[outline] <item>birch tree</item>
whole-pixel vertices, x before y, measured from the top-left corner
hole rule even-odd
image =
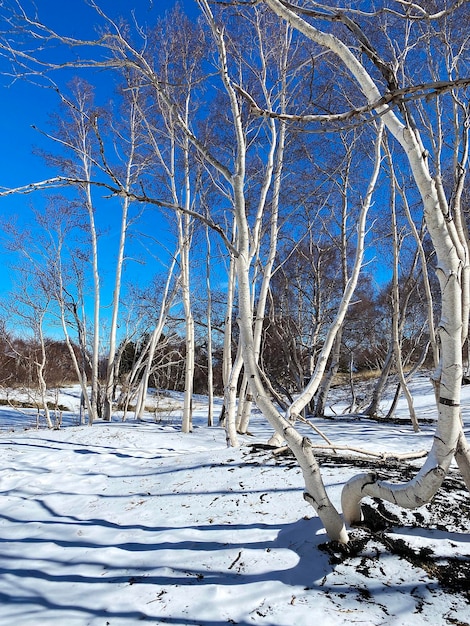
[[[109,421],[112,415],[113,399],[117,373],[117,347],[116,343],[122,281],[125,259],[125,248],[128,231],[130,224],[129,214],[131,203],[131,193],[136,182],[142,174],[145,164],[141,151],[142,139],[142,127],[141,110],[139,106],[140,86],[134,83],[131,76],[127,76],[123,109],[126,113],[124,119],[128,120],[127,129],[115,127],[115,133],[120,139],[118,150],[122,151],[124,160],[122,174],[117,167],[111,164],[106,156],[104,143],[99,132],[97,119],[95,118],[95,130],[100,140],[100,150],[102,166],[112,180],[116,181],[125,191],[121,203],[121,213],[118,249],[115,263],[116,267],[115,272],[108,350],[103,402],[103,419]]]
[[[379,56],[356,23],[348,18],[343,20],[358,39],[368,57],[388,81],[390,97],[384,96],[365,65],[344,42],[332,33],[318,27],[298,14],[295,6],[286,5],[278,0],[265,0],[267,5],[306,37],[333,52],[350,73],[372,109],[380,115],[388,131],[401,146],[407,158],[422,200],[425,219],[437,256],[437,268],[441,289],[441,318],[438,330],[441,348],[440,363],[433,376],[437,396],[438,423],[433,445],[425,464],[413,480],[403,485],[390,485],[371,474],[362,475],[352,480],[344,487],[342,501],[344,516],[348,522],[360,521],[360,501],[366,494],[383,498],[405,507],[415,507],[429,501],[442,483],[454,455],[469,485],[469,458],[460,415],[460,390],[462,375],[462,347],[467,335],[468,323],[468,243],[462,220],[459,190],[464,178],[468,155],[467,147],[468,129],[463,129],[463,150],[458,158],[456,200],[449,201],[438,175],[433,175],[420,132],[405,106],[400,106],[402,119],[386,104],[392,102],[396,90],[391,69]],[[341,14],[326,10],[327,16],[342,20]],[[313,17],[319,17],[314,10]]]
[[[196,88],[203,79],[202,61],[205,50],[205,40],[203,30],[191,23],[178,6],[160,23],[154,34],[155,57],[158,64],[157,72],[161,81],[160,91],[150,97],[155,101],[145,112],[148,144],[153,153],[153,161],[159,170],[159,178],[167,190],[169,204],[174,212],[178,243],[179,285],[185,321],[185,375],[182,429],[186,434],[192,430],[192,411],[195,359],[195,339],[194,320],[191,298],[191,255],[194,220],[193,215],[196,211],[201,178],[200,167],[194,158],[194,148],[188,135],[182,132],[182,128],[189,128],[196,117],[199,104],[197,100]],[[165,31],[166,36],[163,44],[160,37],[161,30]],[[175,116],[175,105],[179,112]]]
[[[51,429],[54,425],[52,421],[48,401],[48,388],[45,374],[47,361],[45,331],[46,322],[51,319],[50,311],[52,295],[49,283],[49,274],[47,264],[47,260],[35,244],[33,236],[24,237],[24,232],[22,236],[16,235],[9,248],[23,256],[23,261],[14,269],[16,276],[16,284],[5,305],[8,317],[15,325],[19,325],[23,333],[33,333],[30,342],[32,348],[30,357],[35,374],[38,397],[38,414],[42,409],[46,426]],[[9,351],[14,353],[16,358],[24,358],[15,346],[14,342],[10,341]]]
[[[207,323],[207,376],[208,398],[208,410],[207,425],[210,427],[214,425],[214,386],[213,363],[212,312],[211,276],[211,248],[210,231],[206,224],[205,232],[207,249],[205,270],[206,269],[205,275],[207,295],[206,317]]]
[[[101,293],[98,254],[98,234],[95,219],[95,207],[91,183],[94,161],[93,150],[94,134],[93,130],[94,112],[90,109],[92,105],[90,101],[91,93],[86,86],[83,90],[79,85],[76,94],[76,106],[69,108],[75,125],[69,140],[69,145],[75,152],[78,158],[79,176],[85,181],[78,186],[83,194],[84,202],[88,216],[89,235],[90,239],[93,288],[93,319],[91,332],[92,336],[91,391],[91,399],[90,406],[92,413],[91,423],[98,416],[99,406],[99,363],[100,341],[100,321]]]
[[[214,14],[207,0],[200,0],[199,4],[214,42],[214,59],[226,103],[224,117],[229,121],[231,144],[224,152],[208,142],[195,121],[185,116],[185,109],[166,87],[144,45],[135,48],[115,22],[107,19],[108,33],[93,45],[98,46],[99,58],[56,65],[51,61],[47,69],[98,67],[134,70],[146,80],[155,98],[160,98],[171,115],[173,122],[201,161],[225,200],[230,200],[236,227],[236,240],[227,236],[226,229],[210,217],[211,227],[218,232],[232,256],[236,273],[241,357],[253,399],[280,437],[284,438],[296,456],[303,473],[306,489],[305,499],[315,507],[331,538],[346,543],[347,535],[343,520],[326,493],[311,443],[295,427],[295,421],[317,392],[358,281],[363,261],[369,210],[372,204],[382,161],[381,146],[384,129],[403,149],[422,199],[427,226],[436,250],[442,294],[442,315],[439,330],[441,357],[435,376],[439,421],[432,451],[426,464],[410,484],[394,488],[370,475],[353,480],[344,491],[343,508],[347,522],[357,521],[360,516],[359,500],[366,493],[385,497],[405,506],[412,506],[429,498],[440,484],[454,455],[468,482],[470,474],[468,447],[464,438],[459,413],[460,386],[462,370],[462,344],[466,337],[468,314],[468,281],[467,242],[461,214],[462,188],[467,160],[467,128],[457,124],[461,138],[455,166],[456,177],[452,195],[448,196],[440,179],[432,170],[421,134],[411,115],[408,99],[436,88],[406,85],[400,89],[393,67],[384,61],[356,22],[345,12],[318,5],[302,17],[298,12],[305,10],[277,0],[265,0],[253,9],[248,6],[243,10],[261,11],[268,7],[283,19],[307,41],[312,42],[320,58],[325,50],[335,56],[339,78],[357,85],[348,102],[353,107],[339,113],[315,109],[315,98],[310,103],[315,113],[302,115],[269,110],[269,103],[260,107],[255,97],[244,89],[237,64],[233,62],[228,36],[227,11]],[[254,329],[253,264],[258,248],[260,223],[264,215],[263,184],[257,185],[256,203],[251,202],[249,161],[252,129],[273,129],[277,132],[281,122],[319,124],[346,122],[362,115],[369,122],[375,135],[357,220],[356,253],[342,297],[307,386],[282,414],[273,402],[260,370]],[[37,38],[72,43],[33,21],[28,21]],[[165,205],[208,224],[208,217],[191,207],[172,201]],[[133,200],[152,202],[146,188],[132,195]],[[453,81],[438,85],[438,89],[457,89],[459,83]],[[271,188],[273,176],[260,178]],[[121,186],[110,186],[117,193],[126,193]],[[90,42],[73,41],[74,45],[90,46]],[[460,122],[467,112],[459,105]],[[414,3],[409,9],[412,18],[416,11]],[[428,15],[427,22],[443,17]],[[326,26],[335,23],[335,34]],[[257,211],[253,207],[262,207],[259,221]],[[263,172],[273,171],[272,162]]]
[[[56,155],[49,153],[44,155],[46,160],[72,179],[76,180],[75,188],[80,198],[87,217],[87,229],[93,290],[92,323],[88,325],[88,334],[90,338],[91,367],[90,380],[91,393],[89,407],[91,412],[90,424],[96,419],[101,411],[99,373],[100,335],[101,285],[99,265],[98,232],[96,224],[95,205],[92,181],[97,160],[98,143],[95,132],[96,117],[99,112],[95,106],[93,90],[90,84],[76,79],[70,86],[70,93],[68,97],[62,94],[62,116],[55,117],[56,129],[48,137],[58,145],[65,153]],[[59,298],[63,303],[61,289]]]

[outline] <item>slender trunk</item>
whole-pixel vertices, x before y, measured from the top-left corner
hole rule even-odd
[[[115,386],[116,364],[116,340],[120,299],[125,247],[128,227],[128,216],[130,204],[130,198],[126,195],[122,201],[120,235],[116,265],[109,339],[107,367],[103,403],[103,419],[110,422],[112,416],[113,398]],[[137,138],[138,106],[136,100],[140,92],[134,85],[129,91],[131,99],[129,103],[129,128],[130,132],[129,145],[129,153],[127,157],[124,185],[125,192],[131,192],[132,182],[136,176],[135,154]]]
[[[237,414],[237,397],[238,383],[243,363],[241,344],[239,343],[235,360],[231,368],[230,374],[225,394],[225,426],[227,446],[230,447],[239,447],[239,442],[237,432],[236,416]]]
[[[60,314],[60,320],[66,345],[68,349],[81,390],[81,412],[83,407],[86,407],[88,415],[88,422],[90,426],[93,425],[96,415],[96,408],[91,402],[88,392],[88,386],[85,368],[83,364],[79,363],[75,352],[74,346],[70,338],[66,316],[66,310],[62,296],[59,300]],[[83,423],[82,418],[81,419],[81,423]]]
[[[386,386],[390,373],[394,359],[394,351],[392,342],[390,342],[388,349],[380,375],[375,384],[373,389],[371,402],[364,412],[364,414],[369,416],[372,418],[378,418],[380,403],[381,402]]]
[[[268,257],[263,270],[262,281],[257,303],[254,325],[255,359],[259,362],[263,330],[267,301],[274,263],[276,257],[279,228],[278,223],[279,202],[286,136],[286,125],[282,123],[278,134],[275,124],[271,123],[271,142],[272,154],[270,158],[266,181],[271,182],[271,171],[273,171],[273,190],[270,223],[270,240]],[[247,431],[252,408],[253,396],[249,392],[245,397],[237,430],[244,435]],[[274,152],[277,145],[275,165],[273,162]],[[285,109],[285,97],[282,104]]]
[[[46,355],[44,337],[42,325],[43,325],[43,316],[42,314],[37,322],[38,326],[38,336],[40,344],[41,356],[40,360],[36,362],[36,368],[37,372],[39,389],[46,423],[48,428],[52,429],[53,426],[47,399],[47,385],[44,376],[44,372],[46,364]]]
[[[186,215],[179,219],[180,227],[179,225],[181,253],[180,255],[181,267],[181,284],[182,296],[185,318],[185,343],[186,347],[185,360],[184,397],[183,405],[182,432],[187,433],[191,432],[192,428],[192,406],[195,356],[194,333],[194,321],[191,308],[189,278],[190,217]]]
[[[226,308],[224,330],[223,357],[222,368],[222,376],[224,391],[223,415],[219,416],[219,422],[224,424],[229,420],[236,418],[228,415],[227,410],[234,411],[236,406],[231,400],[231,389],[238,387],[238,378],[235,380],[231,373],[233,368],[232,355],[233,331],[233,318],[234,302],[236,283],[236,269],[235,260],[231,255],[228,276],[228,281],[226,299]],[[231,241],[236,242],[236,229],[234,226],[234,234]]]
[[[207,245],[206,268],[206,279],[207,301],[206,311],[207,323],[207,376],[208,398],[208,414],[207,423],[209,427],[213,427],[214,419],[213,415],[214,411],[214,390],[213,369],[212,354],[213,350],[212,343],[212,308],[211,285],[211,246],[209,233],[209,229],[206,225],[206,239]]]
[[[129,201],[126,197],[123,201],[121,220],[120,238],[116,266],[115,282],[113,296],[112,313],[109,342],[108,357],[105,386],[103,402],[103,420],[110,421],[112,416],[113,396],[115,381],[116,338],[120,296],[125,244],[127,228],[127,218]]]
[[[272,185],[269,249],[267,259],[264,265],[261,286],[256,308],[256,317],[254,321],[254,328],[255,356],[257,364],[259,363],[267,301],[277,250],[279,231],[278,219],[279,215],[279,207],[287,130],[285,122],[279,123],[279,132],[275,121],[271,119],[269,124],[270,136],[270,149],[267,161],[264,182],[259,205],[259,213],[264,213],[268,191]],[[285,40],[280,57],[280,71],[282,83],[279,106],[281,112],[285,112],[287,105],[287,83],[286,71],[291,33],[290,29],[286,27]],[[251,393],[247,393],[244,398],[238,426],[238,431],[243,434],[247,432],[252,409],[253,397]],[[263,63],[263,72],[262,87],[267,104],[270,105],[270,95],[267,86],[267,73],[263,55],[261,55]],[[258,233],[255,229],[255,241],[259,251],[261,241]],[[261,225],[261,218],[257,221]]]
[[[237,270],[240,340],[244,366],[255,402],[276,431],[283,434],[302,468],[307,492],[305,496],[308,502],[314,506],[328,533],[332,539],[347,543],[348,537],[341,517],[327,496],[316,459],[313,454],[312,445],[308,439],[301,436],[286,419],[281,416],[273,404],[264,386],[258,366],[253,333],[253,319],[250,271],[250,232],[247,220],[245,200],[245,178],[246,146],[241,113],[238,102],[238,95],[231,82],[228,71],[225,44],[220,30],[216,25],[207,0],[199,0],[217,43],[221,68],[220,73],[229,99],[236,140],[236,155],[234,173],[230,175],[229,180],[233,190],[234,210],[238,233],[238,254],[235,260]]]
[[[188,433],[192,431],[193,389],[194,381],[195,351],[194,321],[192,312],[190,288],[190,252],[192,236],[192,219],[188,213],[177,213],[179,247],[180,253],[180,282],[185,322],[185,364],[183,410],[182,419],[182,433]],[[183,205],[187,212],[191,209],[192,199],[192,192],[190,162],[190,143],[188,137],[184,137],[182,145],[183,159]],[[176,176],[176,137],[173,130],[171,141],[171,155],[170,180],[173,198],[176,205],[180,204]],[[189,111],[191,100],[191,94],[188,94],[185,101],[185,112],[184,116],[185,126],[189,126]]]
[[[406,215],[418,248],[421,265],[422,278],[426,297],[427,313],[427,317],[429,332],[429,343],[432,350],[434,367],[437,368],[439,363],[439,348],[437,340],[437,335],[435,327],[434,318],[433,298],[431,288],[428,271],[426,255],[424,250],[422,238],[419,233],[413,220],[406,195],[402,188],[398,185],[398,189],[402,199]]]
[[[237,411],[236,429],[239,434],[246,434],[248,427],[251,414],[252,404],[252,397],[249,390],[248,379],[244,373],[239,393],[239,401]]]
[[[152,370],[156,348],[161,337],[170,307],[174,297],[175,289],[170,295],[170,288],[176,263],[177,255],[175,255],[169,269],[168,275],[160,306],[160,311],[158,319],[150,338],[145,353],[145,365],[142,376],[137,389],[136,396],[135,418],[141,421],[145,408],[145,401],[147,396],[149,381]]]
[[[407,402],[411,421],[415,432],[419,432],[419,425],[414,408],[412,396],[408,387],[403,370],[402,356],[400,336],[400,306],[399,283],[399,250],[400,246],[398,238],[396,210],[396,187],[392,179],[391,198],[391,212],[393,247],[393,266],[392,289],[392,343],[400,386],[404,392]],[[390,170],[392,170],[391,155],[387,147],[387,156],[390,166]]]
[[[348,198],[350,182],[350,176],[353,154],[352,144],[346,142],[345,138],[343,138],[343,144],[346,149],[346,161],[340,187],[340,191],[342,200],[341,207],[341,257],[342,287],[344,292],[349,279],[348,260],[348,244],[347,229],[349,206]],[[321,386],[317,395],[315,415],[324,416],[327,397],[333,381],[339,369],[342,339],[343,335],[343,323],[339,329],[333,345],[331,363],[329,368],[323,379]],[[313,370],[308,374],[312,376]]]
[[[316,397],[316,405],[314,408],[315,416],[325,416],[326,403],[329,392],[334,379],[339,370],[341,350],[343,330],[342,326],[338,331],[331,354],[331,362],[327,372],[323,379],[323,380]]]
[[[88,213],[91,250],[91,257],[93,284],[93,317],[92,340],[91,369],[91,405],[93,415],[99,416],[101,409],[99,402],[99,354],[100,332],[100,279],[98,259],[98,239],[95,221],[94,210],[90,184],[86,184],[84,189],[86,197],[86,208]],[[89,164],[85,163],[86,180],[91,180],[91,174]]]
[[[397,383],[395,391],[391,404],[385,417],[385,421],[390,420],[392,419],[396,409],[401,393],[402,388],[401,381]]]

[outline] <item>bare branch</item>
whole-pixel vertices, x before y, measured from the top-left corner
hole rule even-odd
[[[230,252],[236,257],[238,257],[239,252],[227,236],[223,228],[205,215],[171,202],[157,199],[147,195],[144,191],[140,194],[135,193],[127,190],[122,186],[116,187],[103,181],[92,181],[84,179],[70,177],[59,176],[14,188],[10,188],[0,187],[0,197],[4,197],[16,194],[28,194],[36,191],[69,186],[73,186],[90,185],[108,190],[111,194],[111,196],[124,198],[141,203],[145,203],[164,208],[175,210],[188,215],[200,221],[219,234]]]
[[[415,85],[389,91],[380,98],[369,104],[340,113],[322,114],[285,114],[267,110],[259,106],[251,95],[238,85],[234,86],[238,92],[249,102],[252,114],[258,116],[262,116],[287,121],[307,123],[329,123],[341,121],[346,121],[373,111],[380,107],[380,116],[390,111],[395,104],[421,99],[430,99],[457,88],[467,88],[470,84],[470,77],[464,77],[455,80],[437,81]]]
[[[312,1],[309,4],[309,8],[302,7],[285,0],[280,0],[283,5],[293,11],[300,15],[328,20],[335,20],[339,14],[345,15],[346,13],[360,15],[366,15],[370,17],[376,16],[380,13],[389,13],[405,19],[416,21],[421,20],[438,20],[450,14],[463,5],[468,0],[455,0],[453,4],[448,8],[434,13],[429,13],[421,6],[417,3],[409,0],[393,0],[398,4],[404,8],[405,12],[401,12],[388,7],[384,7],[378,10],[368,11],[347,7],[332,6]],[[244,2],[243,4],[249,4]]]
[[[401,16],[411,20],[436,20],[446,16],[452,13],[466,2],[466,0],[455,0],[449,8],[438,11],[435,13],[428,13],[425,9],[415,2],[412,2],[408,0],[394,0],[398,4],[402,6],[406,9],[406,13],[402,14],[388,9],[387,11]],[[418,14],[413,14],[412,11],[416,11]]]

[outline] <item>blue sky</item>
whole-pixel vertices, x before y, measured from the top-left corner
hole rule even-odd
[[[56,107],[57,97],[48,91],[35,88],[23,81],[13,81],[3,75],[0,79],[1,92],[0,105],[0,130],[3,146],[0,152],[0,185],[13,186],[29,182],[31,173],[40,175],[47,173],[41,160],[31,155],[32,147],[40,142],[39,134],[31,126],[45,129],[48,114]],[[67,10],[64,11],[64,0],[37,0],[38,15],[43,22],[62,33],[71,36],[86,37],[93,36],[96,13],[86,4],[85,0],[67,0]],[[132,6],[139,23],[151,23],[176,4],[175,0],[133,0]],[[129,0],[99,0],[100,7],[113,18],[122,15],[130,17]],[[192,16],[197,16],[198,10],[196,0],[184,0],[180,2],[184,7],[185,11]],[[8,71],[10,65],[0,58],[0,71]]]
[[[15,187],[54,176],[56,172],[46,167],[42,159],[33,153],[34,147],[42,145],[51,150],[55,149],[53,142],[46,142],[40,132],[32,127],[48,131],[48,115],[58,109],[59,99],[52,90],[38,88],[22,80],[13,81],[5,76],[0,76],[0,135],[3,145],[0,151],[0,187]],[[85,0],[66,0],[68,10],[64,13],[64,0],[36,0],[39,19],[62,34],[82,38],[95,36],[96,14],[87,4]],[[100,212],[100,226],[107,234],[102,240],[101,259],[103,270],[103,304],[108,306],[112,297],[115,253],[119,235],[117,220],[112,217],[109,201],[105,210]],[[35,193],[0,198],[0,215],[7,219],[15,215],[29,220],[31,204],[41,208],[41,196]],[[131,4],[140,25],[151,25],[161,15],[175,6],[175,0],[136,0]],[[130,262],[127,268],[126,279],[143,285],[152,278],[158,265],[150,260],[147,265]],[[99,4],[105,13],[114,19],[121,15],[130,19],[130,3],[126,0],[99,0]],[[172,243],[165,239],[162,225],[156,212],[148,211],[144,219],[151,221],[152,231],[172,249]],[[196,18],[199,12],[196,0],[182,0],[181,4],[190,16]],[[111,95],[113,86],[110,73],[103,72],[100,96],[107,92]],[[11,287],[11,274],[4,270],[0,275],[0,295]],[[9,260],[0,245],[0,261],[5,268]],[[8,71],[8,64],[0,58],[0,71]],[[31,0],[25,0],[25,5]],[[138,250],[131,251],[138,254]]]
[[[39,88],[21,80],[13,80],[3,74],[0,78],[0,135],[2,142],[0,153],[0,187],[14,187],[45,179],[55,174],[34,151],[35,147],[54,149],[53,143],[45,140],[37,129],[48,131],[48,116],[58,108],[58,97],[52,90]],[[66,0],[67,9],[64,11],[64,0],[36,0],[37,13],[41,21],[62,34],[82,38],[94,37],[97,20],[96,12],[88,6],[84,0]],[[113,18],[120,16],[130,19],[131,6],[139,23],[143,25],[152,23],[176,4],[175,0],[136,0],[130,4],[128,0],[98,0],[99,5],[107,15]],[[103,278],[104,300],[109,302],[111,297],[114,271],[113,254],[118,242],[118,225],[106,220],[106,214],[102,219],[100,227],[108,232],[101,256],[105,270]],[[30,218],[32,205],[40,208],[42,200],[39,193],[0,198],[0,214],[4,220],[14,217],[20,221]],[[135,280],[153,275],[153,268],[135,264],[133,270],[130,263],[129,269],[135,273]],[[4,271],[0,273],[0,293],[4,294],[12,285],[10,272]],[[196,17],[199,11],[195,0],[182,0],[181,4],[189,15]],[[8,266],[9,258],[1,246],[0,262],[4,268]],[[103,74],[103,81],[109,81],[109,85],[101,85],[101,90],[112,92],[112,81]],[[0,72],[9,72],[9,64],[0,57]],[[26,0],[23,5],[30,8],[33,4]],[[156,220],[150,212],[146,219]],[[109,264],[105,263],[107,249]]]

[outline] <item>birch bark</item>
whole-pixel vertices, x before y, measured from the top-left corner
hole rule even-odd
[[[311,442],[299,434],[292,426],[277,410],[264,387],[258,366],[252,323],[253,319],[250,271],[250,251],[251,239],[246,210],[245,192],[246,142],[237,94],[230,78],[227,65],[226,51],[220,29],[216,25],[207,0],[199,0],[213,33],[218,47],[222,79],[230,102],[230,107],[236,138],[236,156],[233,174],[228,178],[233,190],[234,210],[238,233],[238,254],[235,260],[237,270],[240,338],[244,366],[249,380],[251,390],[256,403],[275,430],[284,436],[301,466],[306,486],[306,500],[313,505],[332,539],[347,543],[348,539],[343,520],[328,497],[321,476],[317,462],[313,454]]]
[[[130,196],[133,183],[139,175],[140,169],[136,162],[136,154],[140,109],[138,105],[138,99],[139,91],[137,86],[131,84],[128,91],[129,95],[127,103],[129,111],[129,134],[127,150],[128,150],[124,179],[121,183],[126,194],[122,200],[121,209],[120,234],[116,262],[111,321],[110,327],[106,376],[103,401],[103,419],[107,421],[111,420],[113,404],[113,395],[115,387],[116,367],[116,358],[117,354],[116,341],[123,269],[125,248],[127,238],[129,209],[131,204]],[[105,163],[105,169],[110,172],[112,177],[116,176]]]
[[[392,485],[380,480],[373,474],[362,475],[346,484],[343,490],[342,503],[345,520],[351,523],[361,520],[360,501],[366,495],[380,497],[407,508],[419,506],[430,500],[442,483],[459,444],[464,440],[460,415],[460,390],[462,375],[462,336],[468,324],[467,294],[468,290],[468,246],[452,216],[442,188],[430,173],[426,155],[418,130],[409,122],[403,124],[391,110],[378,106],[376,110],[389,130],[402,147],[408,159],[413,176],[422,199],[425,218],[438,260],[437,271],[441,289],[442,314],[438,330],[441,347],[441,359],[434,376],[438,400],[438,423],[432,448],[424,465],[412,481],[402,485]],[[265,0],[266,4],[280,16],[310,39],[335,53],[355,80],[370,104],[380,100],[380,92],[369,74],[350,49],[334,35],[319,30],[288,9],[278,0]],[[463,445],[459,445],[459,452],[465,459],[468,451]]]
[[[162,335],[165,324],[175,293],[175,288],[171,291],[171,286],[174,276],[174,271],[178,255],[174,255],[172,262],[170,266],[162,297],[158,319],[151,334],[145,354],[145,364],[142,376],[137,389],[136,397],[135,418],[138,420],[142,419],[145,408],[145,402],[147,395],[150,377],[152,370],[156,349]]]
[[[207,247],[206,266],[206,279],[207,301],[206,309],[207,331],[207,378],[208,400],[208,410],[207,423],[210,428],[214,423],[214,386],[213,363],[212,359],[213,355],[212,324],[212,306],[211,283],[211,245],[209,228],[206,225],[206,243]]]

